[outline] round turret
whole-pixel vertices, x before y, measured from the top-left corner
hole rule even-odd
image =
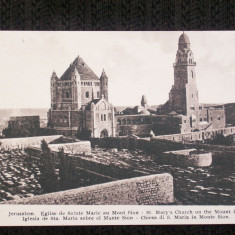
[[[141,101],[141,106],[146,107],[147,105],[147,99],[145,95],[143,95]]]
[[[100,79],[100,87],[101,96],[102,98],[102,94],[107,101],[108,99],[108,78],[104,70],[103,69]]]

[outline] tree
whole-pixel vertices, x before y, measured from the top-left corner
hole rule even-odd
[[[64,153],[64,149],[62,147],[59,151],[59,158],[60,162],[59,167],[60,185],[62,189],[66,189],[71,188],[71,187],[73,183],[74,175],[75,171],[75,167],[74,163],[73,158],[69,156],[70,155]]]
[[[42,154],[41,152],[40,165],[40,169],[41,173],[40,177],[40,181],[42,188],[46,193],[58,191],[58,178],[55,172],[55,168],[54,155],[51,151],[47,144],[45,140],[42,140],[41,144]]]
[[[213,135],[211,139],[204,140],[206,141],[204,142],[208,144],[221,145],[233,145],[233,140],[231,136],[227,136],[226,138],[223,134],[215,134],[217,135]]]

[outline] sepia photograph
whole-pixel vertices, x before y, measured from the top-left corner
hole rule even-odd
[[[60,32],[0,31],[0,101],[0,206],[7,205],[122,205],[210,206],[235,206],[234,190],[235,174],[234,167],[235,145],[235,98],[234,94],[235,60],[235,31],[213,31],[101,32]],[[232,212],[219,209],[216,213],[223,216]]]

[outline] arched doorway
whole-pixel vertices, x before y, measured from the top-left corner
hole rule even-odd
[[[108,131],[105,129],[101,131],[100,134],[100,138],[104,138],[108,137]]]

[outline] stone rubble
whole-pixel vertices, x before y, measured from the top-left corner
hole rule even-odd
[[[124,150],[112,149],[104,149],[96,147],[92,149],[91,156],[82,155],[78,157],[91,161],[104,164],[105,165],[115,165],[121,168],[130,168],[145,172],[149,174],[166,173],[170,173],[174,179],[174,193],[177,200],[180,204],[187,205],[231,205],[235,201],[234,194],[234,172],[230,169],[223,166],[212,166],[203,168],[189,167],[181,167],[170,165],[157,164],[155,155],[150,155],[141,150],[130,151],[125,149]],[[41,185],[38,181],[38,178],[41,173],[36,162],[32,162],[29,168],[24,160],[27,154],[22,150],[15,149],[10,151],[0,150],[0,201],[9,200],[20,197],[27,197],[40,194],[42,193]],[[92,175],[88,172],[78,171],[77,176],[79,180],[80,187],[106,182],[108,182],[96,175]]]

